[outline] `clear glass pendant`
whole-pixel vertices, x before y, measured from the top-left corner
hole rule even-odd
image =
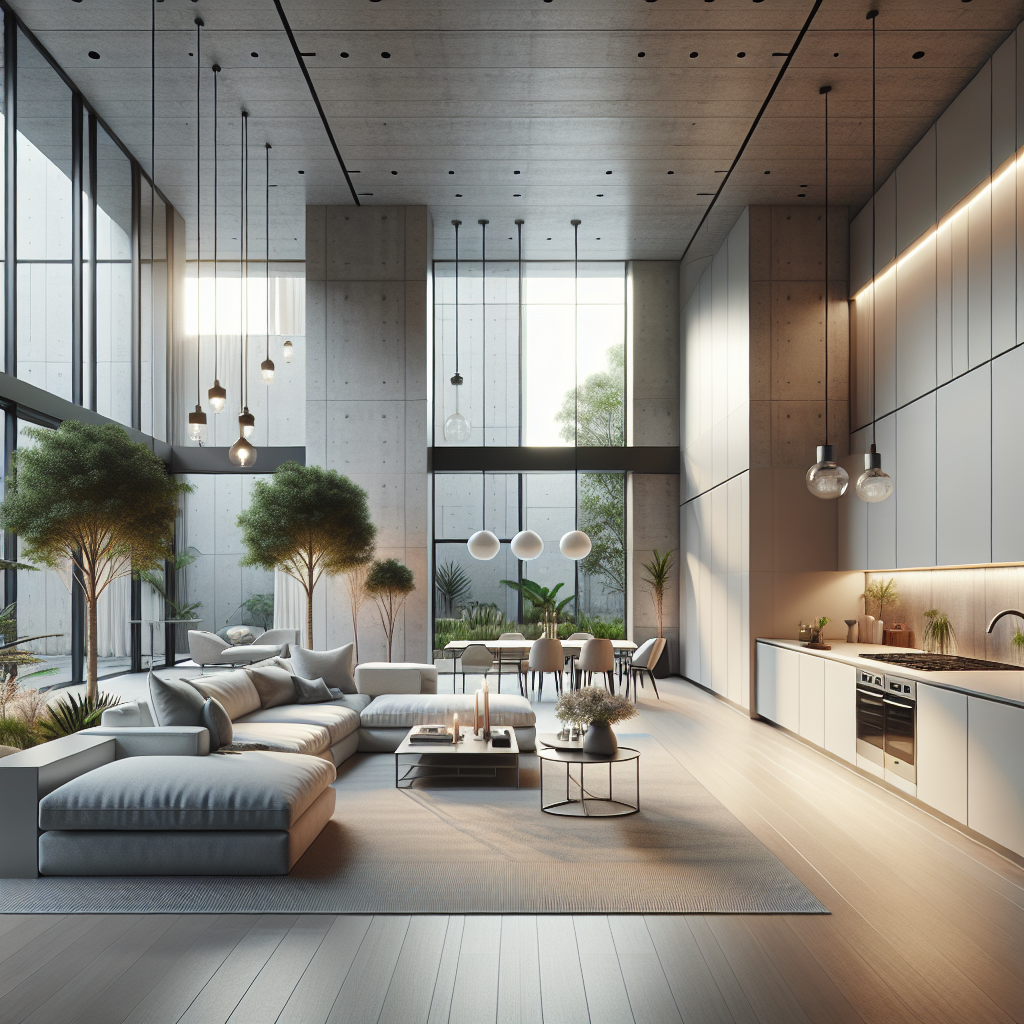
[[[870,452],[864,455],[865,463],[865,469],[856,480],[855,489],[858,497],[869,503],[877,503],[885,500],[891,496],[894,491],[894,483],[891,477],[881,469],[881,457],[873,443]]]
[[[459,393],[457,389],[455,393],[456,401],[456,410],[445,421],[443,431],[445,439],[452,443],[463,443],[470,438],[471,427],[467,418],[462,415],[459,410]],[[451,384],[458,389],[463,383],[463,377],[457,372],[451,379]]]
[[[254,415],[250,413],[247,406],[243,410],[239,417],[239,422],[240,436],[247,439],[251,437],[254,431],[255,425],[255,420]]]
[[[198,402],[194,411],[189,413],[188,418],[189,428],[188,435],[190,440],[201,443],[204,439],[207,420],[206,414],[202,409]]]
[[[228,454],[229,460],[234,465],[242,467],[251,466],[256,462],[257,454],[256,450],[245,437],[240,437],[230,449]]]
[[[261,373],[263,381],[269,384],[274,381],[275,366],[272,360],[268,358],[261,363]]]
[[[849,477],[846,471],[835,462],[835,450],[833,445],[822,445],[817,447],[817,462],[806,473],[805,479],[809,492],[821,499],[837,499],[848,489]]]
[[[283,353],[285,363],[290,363],[293,356],[294,347],[291,340],[285,340],[283,347]]]

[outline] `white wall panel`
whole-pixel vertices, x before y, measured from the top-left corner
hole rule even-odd
[[[879,503],[867,504],[868,532],[868,568],[874,570],[888,570],[896,568],[896,502],[892,499]],[[893,477],[897,491],[900,487],[899,466],[897,459],[896,428],[896,415],[891,415],[877,422],[877,447],[883,458],[883,467]]]
[[[948,565],[987,563],[991,560],[991,484],[990,469],[991,415],[990,366],[984,366],[951,382],[937,392],[937,450],[940,454],[937,467],[937,564]]]
[[[687,448],[695,442],[700,433],[701,405],[702,396],[700,366],[700,294],[698,289],[684,308],[682,320],[682,336],[683,356],[681,363],[684,369],[684,378],[681,393],[684,397],[681,422],[684,426],[681,444]]]
[[[910,152],[897,169],[896,176],[897,207],[896,212],[896,249],[899,254],[907,249],[934,224],[937,218],[936,203],[936,130],[934,125]]]
[[[875,237],[875,271],[879,272],[896,257],[896,176],[894,172],[878,190],[876,194],[876,211],[874,227]]]
[[[1016,203],[1016,311],[1016,339],[1018,344],[1024,341],[1024,174],[1018,163],[1014,171]],[[1024,40],[1024,33],[1020,33],[1020,37]],[[1020,78],[1024,82],[1024,72]]]
[[[992,354],[999,354],[1016,344],[1016,321],[1017,305],[1016,282],[1016,207],[1017,199],[1015,170],[996,176],[991,193],[991,209],[992,213],[991,232],[992,260],[991,274],[992,284],[991,307]]]
[[[1016,150],[1016,126],[1017,108],[1016,85],[1017,69],[1016,34],[1012,34],[997,50],[992,58],[991,97],[992,125],[992,167],[996,168]]]
[[[877,307],[874,317],[875,340],[874,347],[874,358],[876,363],[875,382],[875,416],[882,416],[894,409],[896,402],[896,274],[888,274],[879,280],[875,288],[875,300]]]
[[[727,238],[728,256],[728,358],[727,411],[730,416],[749,401],[749,209],[746,208]]]
[[[871,289],[862,292],[854,303],[851,313],[851,397],[852,403],[851,424],[856,427],[871,421],[873,414],[872,369],[873,350],[871,340],[873,326]]]
[[[711,574],[712,603],[711,614],[712,625],[711,634],[712,641],[711,660],[711,685],[716,693],[726,695],[728,690],[729,630],[728,603],[728,578],[726,573]]]
[[[871,251],[872,223],[872,200],[870,200],[850,224],[850,294],[854,295],[871,279],[872,273]]]
[[[968,245],[969,259],[968,316],[968,351],[969,365],[974,368],[992,356],[992,195],[990,190],[986,197],[971,207],[967,216],[969,237]]]
[[[683,635],[685,675],[690,679],[700,680],[700,635],[699,631],[700,577],[700,549],[699,524],[695,502],[688,502],[682,509],[682,526],[684,537],[680,549],[685,553],[684,586],[685,631]]]
[[[887,502],[894,502],[896,507],[897,566],[901,568],[935,566],[936,560],[936,394],[929,394],[897,412],[897,454],[898,480],[894,494]]]
[[[1017,137],[1016,142],[1017,148],[1024,144],[1024,73],[1017,74],[1015,98],[1016,97]],[[1019,25],[1010,38],[1015,42],[1016,62],[1017,67],[1024,71],[1024,34]]]
[[[839,569],[860,571],[866,569],[868,564],[867,548],[868,504],[859,499],[854,492],[854,486],[858,475],[863,469],[862,453],[868,452],[870,443],[870,427],[851,434],[851,457],[843,463],[851,477],[851,483],[845,495],[839,499],[838,518],[838,535],[839,539],[838,564]]]
[[[996,562],[1024,561],[1024,474],[1020,471],[1024,433],[1024,346],[1018,347],[994,360],[992,371],[992,560]]]
[[[706,686],[712,685],[713,611],[712,577],[711,570],[711,503],[709,494],[702,494],[695,502],[698,508],[700,543],[699,621],[698,626],[700,634],[700,672],[697,679]]]
[[[738,642],[742,632],[743,611],[742,592],[742,576],[738,573],[730,573],[726,575],[727,587],[727,636],[725,646],[727,661],[727,678],[726,697],[737,704],[742,704],[742,664],[749,656],[749,646]]]
[[[952,333],[953,329],[952,238],[952,227],[947,224],[937,230],[935,239],[936,253],[936,384],[942,384],[953,377]]]
[[[954,219],[950,224],[951,246],[951,376],[962,374],[968,369],[968,334],[969,320],[968,311],[969,281],[969,237],[968,216],[964,215]]]
[[[939,210],[948,210],[980,183],[990,171],[991,133],[991,64],[986,64],[937,121],[937,202]]]
[[[901,261],[896,272],[896,382],[897,404],[902,406],[934,388],[936,384],[936,247],[934,236]]]
[[[727,413],[728,387],[728,344],[729,316],[728,287],[729,279],[728,238],[712,260],[711,271],[712,282],[711,301],[712,344],[711,348],[712,370],[712,424],[716,426],[725,420]]]
[[[696,293],[699,302],[700,386],[701,396],[699,433],[704,436],[713,426],[713,406],[712,402],[713,376],[712,341],[713,335],[712,312],[712,275],[709,269],[702,277]]]

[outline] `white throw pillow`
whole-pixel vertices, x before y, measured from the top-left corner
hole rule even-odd
[[[356,685],[353,677],[354,659],[354,644],[348,644],[330,651],[314,651],[305,649],[295,645],[291,646],[291,662],[294,675],[307,679],[322,678],[327,686],[339,689],[346,693],[357,693]]]

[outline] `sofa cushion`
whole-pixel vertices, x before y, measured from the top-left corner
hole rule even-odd
[[[474,696],[469,694],[390,694],[376,697],[360,714],[362,725],[367,727],[390,728],[408,728],[420,724],[449,724],[452,714],[458,712],[461,723],[471,725],[474,707]],[[536,725],[536,716],[528,700],[518,695],[502,694],[490,694],[491,722],[493,726],[527,727]]]
[[[253,725],[266,726],[278,725],[286,728],[295,725],[311,726],[325,729],[329,736],[328,746],[333,746],[360,727],[359,711],[332,703],[305,705],[293,704],[264,709],[249,714],[233,724],[236,736]]]
[[[296,694],[291,674],[277,664],[261,664],[247,667],[246,671],[257,691],[263,708],[269,708],[295,702]]]
[[[101,725],[112,727],[131,728],[151,728],[157,725],[152,715],[149,703],[145,701],[132,701],[105,709],[101,715]]]
[[[329,751],[331,743],[329,730],[323,726],[301,723],[265,722],[237,721],[232,722],[233,734],[233,743],[238,744],[257,744],[278,751],[316,756],[320,756]],[[266,709],[271,712],[280,709]]]
[[[160,678],[151,671],[148,678],[151,708],[157,724],[161,726],[201,726],[201,718],[205,697],[185,681]]]
[[[356,686],[359,693],[375,696],[386,694],[418,694],[422,692],[422,681],[419,669],[415,666],[400,664],[378,663],[365,663],[358,665],[355,672]]]
[[[330,651],[311,651],[292,644],[290,651],[290,660],[295,674],[305,679],[323,679],[327,687],[335,687],[346,693],[356,693],[356,685],[352,674],[354,661],[354,644],[348,644]]]
[[[38,808],[41,829],[79,830],[84,829],[117,830],[289,829],[337,776],[332,764],[321,759],[274,752],[249,752],[242,754],[215,754],[204,757],[140,757],[113,761],[66,783],[43,798]]]
[[[291,678],[295,689],[296,703],[301,704],[313,704],[327,702],[335,698],[335,694],[344,692],[336,688],[332,693],[322,678],[308,679],[293,674]]]
[[[189,683],[204,697],[214,697],[223,705],[232,721],[252,711],[260,709],[261,703],[259,694],[245,669],[236,669],[223,672],[189,678],[183,681]]]
[[[222,704],[214,698],[206,698],[201,716],[201,723],[207,730],[209,734],[209,751],[213,752],[231,743],[233,736],[231,720]]]

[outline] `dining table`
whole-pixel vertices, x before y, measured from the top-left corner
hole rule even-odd
[[[528,659],[530,649],[535,641],[527,639],[503,640],[451,640],[445,646],[443,651],[452,653],[456,662],[467,647],[474,646],[483,646],[496,656],[499,674],[502,664],[511,664]],[[618,681],[621,686],[623,664],[638,647],[633,641],[621,639],[610,640],[615,653]],[[579,655],[585,640],[561,640],[565,657],[571,661],[570,673],[575,685],[575,660]]]

